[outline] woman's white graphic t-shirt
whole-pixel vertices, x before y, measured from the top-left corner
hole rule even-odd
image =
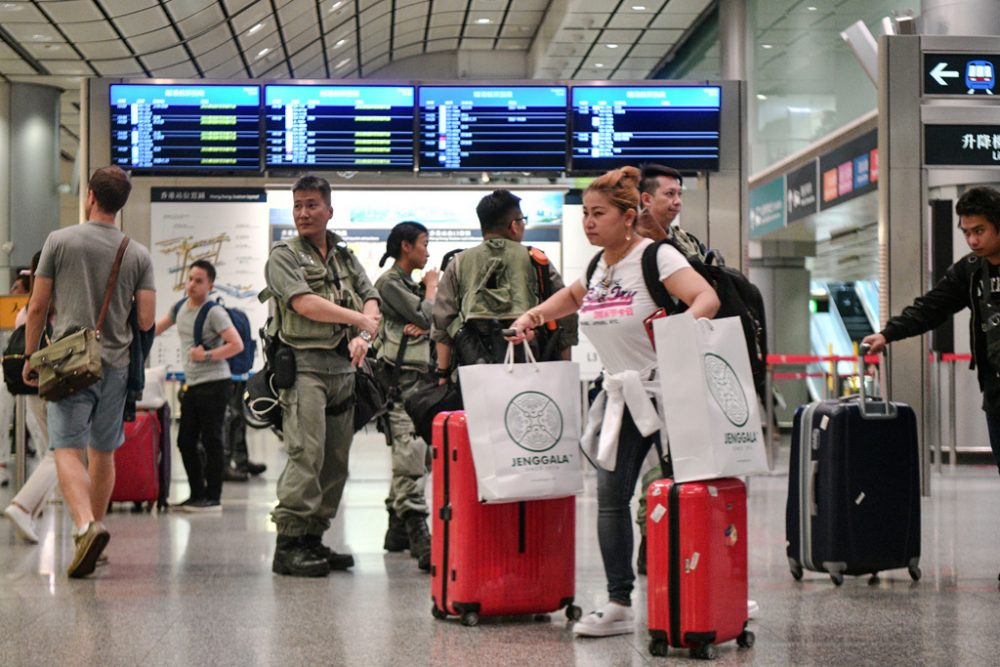
[[[656,311],[657,307],[646,287],[642,273],[641,262],[643,251],[654,241],[644,238],[626,256],[609,269],[602,255],[588,286],[585,272],[579,283],[588,289],[578,315],[580,328],[595,347],[606,371],[613,374],[626,370],[640,370],[656,362],[656,355],[646,331],[643,320]],[[691,267],[684,256],[669,244],[661,244],[657,251],[657,261],[660,281],[666,279],[678,270]]]

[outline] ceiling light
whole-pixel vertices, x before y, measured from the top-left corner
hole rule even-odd
[[[619,48],[619,45],[618,44],[608,43],[610,44],[606,44],[606,47],[610,49],[615,49]]]
[[[596,68],[603,68],[605,64],[601,63],[595,63],[594,66]]]
[[[808,6],[806,9],[809,11],[817,11],[818,8],[815,6]]]
[[[491,19],[487,18],[478,18],[480,19],[476,19],[476,23],[479,24],[483,25],[491,23]]]
[[[270,47],[266,47],[262,49],[257,53],[256,58],[258,59],[262,58],[270,52]]]
[[[261,21],[250,28],[247,33],[248,36],[252,35],[261,30],[265,26]]]
[[[644,11],[646,10],[646,6],[642,5],[634,5],[630,8],[635,11]]]
[[[338,0],[332,4],[329,10],[331,12],[336,10],[339,8],[343,5],[343,1],[342,0]]]
[[[350,58],[345,58],[335,65],[335,69],[338,69],[343,67],[349,63],[350,62]]]
[[[761,44],[761,48],[766,49],[772,49],[774,45],[770,44]]]
[[[348,40],[344,39],[340,39],[334,44],[334,48],[338,48],[346,44]]]
[[[46,42],[52,41],[53,38],[51,36],[42,34],[33,34],[31,38],[33,41]]]
[[[809,107],[787,106],[787,110],[791,113],[811,113],[812,109]]]
[[[768,99],[766,94],[757,94],[756,97],[759,100],[764,100]]]
[[[14,12],[23,10],[23,7],[21,4],[9,2],[0,4],[0,9]]]

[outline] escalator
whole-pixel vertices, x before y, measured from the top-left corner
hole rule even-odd
[[[831,306],[836,308],[842,323],[851,341],[860,343],[862,339],[874,332],[871,320],[861,298],[856,290],[853,282],[830,282],[826,284],[830,295]]]

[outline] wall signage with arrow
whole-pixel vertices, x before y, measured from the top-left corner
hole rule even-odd
[[[1000,54],[960,54],[924,53],[924,95],[978,95],[983,96],[1000,95],[1000,87],[996,86],[996,66],[1000,64]]]

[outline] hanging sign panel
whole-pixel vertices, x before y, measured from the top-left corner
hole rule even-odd
[[[924,126],[924,164],[931,166],[1000,166],[1000,125],[944,124],[929,124]]]
[[[878,165],[877,130],[873,130],[848,142],[823,155],[819,159],[821,197],[819,209],[824,210],[877,189],[879,172]]]
[[[989,96],[998,92],[995,87],[996,81],[996,64],[1000,64],[1000,54],[950,53],[924,53],[924,95],[953,95],[968,96],[972,95]]]
[[[817,212],[817,163],[814,159],[808,164],[786,175],[786,215],[789,223],[805,218]]]
[[[784,177],[782,176],[749,191],[750,212],[749,217],[750,223],[748,235],[752,239],[758,238],[786,227],[785,204],[785,190]]]

